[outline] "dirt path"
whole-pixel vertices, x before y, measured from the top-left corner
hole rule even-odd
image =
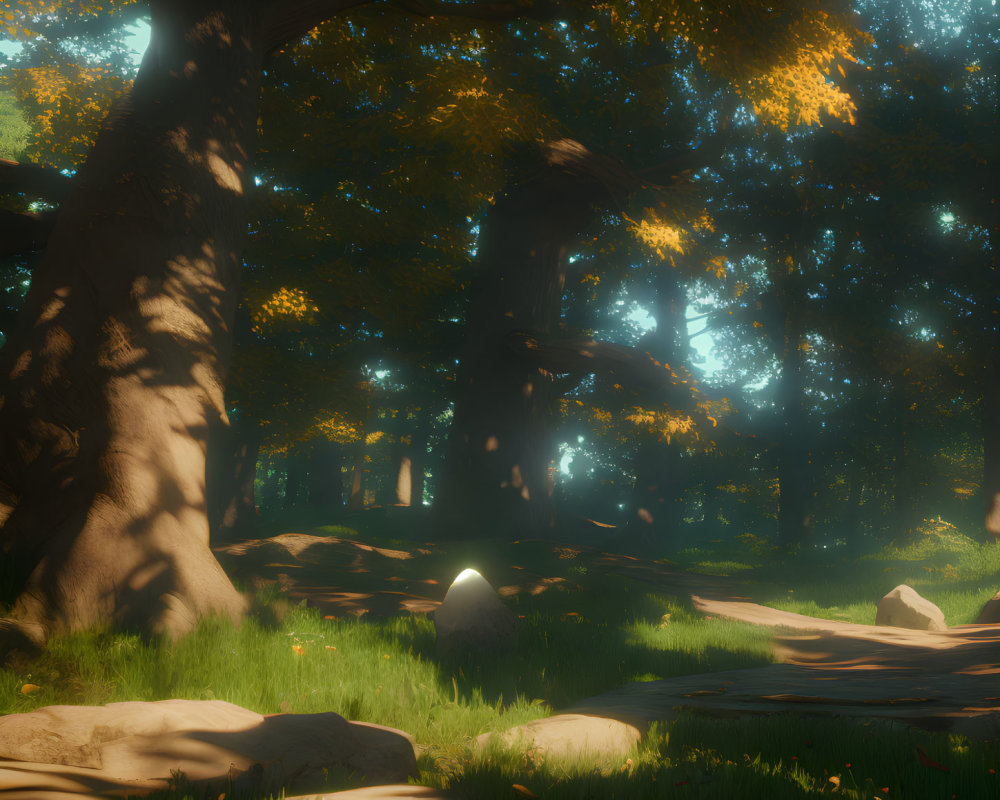
[[[732,579],[673,572],[662,564],[581,545],[568,546],[540,540],[473,543],[473,548],[456,542],[426,543],[404,549],[378,547],[354,540],[289,532],[275,537],[242,542],[213,548],[227,573],[246,583],[277,584],[290,601],[306,600],[329,616],[353,615],[380,618],[407,612],[422,613],[433,611],[442,601],[450,583],[465,566],[476,566],[504,598],[523,593],[537,595],[569,580],[552,572],[567,572],[564,566],[576,566],[601,574],[614,574],[644,582],[678,596],[696,593],[722,599],[739,599],[739,584]],[[554,561],[562,568],[548,569]],[[530,567],[541,562],[547,567]]]
[[[609,717],[633,724],[671,718],[684,709],[723,715],[787,712],[891,720],[913,724],[932,730],[948,730],[981,739],[1000,739],[1000,625],[963,625],[940,632],[916,631],[883,626],[870,626],[812,618],[741,601],[708,600],[694,596],[695,607],[703,613],[777,628],[776,650],[783,663],[760,668],[688,676],[645,683],[633,683],[574,705],[567,713],[583,713]]]
[[[662,592],[689,596],[700,613],[774,628],[777,664],[759,668],[694,675],[630,684],[580,702],[543,722],[550,728],[571,714],[617,720],[641,732],[651,721],[673,719],[682,709],[724,715],[792,712],[902,721],[935,730],[949,730],[980,738],[1000,738],[1000,625],[963,625],[938,633],[816,619],[759,605],[740,595],[742,585],[736,580],[671,571],[665,564],[604,552],[597,548],[530,541],[496,544],[493,553],[481,556],[489,566],[488,577],[502,595],[539,594],[567,580],[533,571],[518,563],[543,563],[554,556],[588,569],[641,581]],[[425,613],[439,606],[451,580],[471,557],[458,546],[428,543],[408,550],[373,547],[358,541],[287,533],[277,537],[231,545],[215,550],[224,566],[235,576],[279,584],[290,600],[306,599],[329,616],[355,615],[388,616],[405,612]]]

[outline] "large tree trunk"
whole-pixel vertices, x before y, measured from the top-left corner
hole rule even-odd
[[[628,180],[619,166],[592,154],[575,142],[564,140],[548,146],[541,174],[510,189],[493,207],[484,222],[479,246],[481,274],[475,282],[459,379],[459,390],[435,512],[444,526],[478,531],[480,535],[503,534],[518,536],[548,528],[553,522],[549,474],[556,395],[551,372],[527,359],[509,345],[511,335],[521,332],[544,336],[558,329],[567,247],[594,215],[595,202],[605,202]]]
[[[14,615],[20,629],[42,640],[49,631],[79,630],[101,622],[176,635],[189,630],[201,615],[221,613],[238,619],[245,605],[210,551],[206,506],[206,440],[209,427],[225,420],[223,384],[239,281],[240,253],[245,232],[244,198],[255,135],[260,65],[265,44],[261,13],[249,3],[153,2],[151,40],[130,98],[112,113],[61,212],[25,303],[17,331],[4,350],[3,408],[0,412],[0,516],[3,556],[14,564],[18,592]]]

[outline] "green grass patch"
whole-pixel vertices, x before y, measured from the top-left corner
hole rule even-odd
[[[542,754],[499,748],[466,756],[465,763],[447,772],[435,769],[433,760],[424,760],[421,782],[454,790],[459,797],[506,800],[527,796],[517,786],[548,800],[583,798],[657,799],[663,797],[722,798],[768,798],[774,800],[832,795],[860,800],[897,797],[915,800],[955,797],[995,797],[1000,788],[996,771],[1000,765],[1000,747],[997,743],[972,744],[962,737],[928,733],[913,728],[838,719],[784,715],[718,720],[685,713],[673,723],[656,723],[636,749],[623,758],[545,759]],[[921,764],[918,747],[948,772]]]
[[[99,631],[54,639],[42,658],[21,670],[0,670],[0,713],[9,714],[61,703],[86,704],[177,698],[225,700],[261,713],[328,711],[405,730],[421,745],[421,783],[449,788],[462,798],[524,798],[515,783],[544,798],[749,797],[788,798],[833,793],[852,798],[990,797],[1000,793],[998,747],[901,727],[790,715],[720,720],[688,715],[659,725],[624,759],[548,760],[519,748],[474,749],[472,742],[480,733],[510,729],[631,681],[760,666],[772,661],[770,629],[700,616],[686,600],[601,570],[599,561],[553,552],[552,542],[522,542],[516,549],[517,563],[535,574],[566,577],[537,595],[524,591],[505,601],[519,619],[517,645],[510,651],[442,661],[437,655],[432,621],[421,614],[380,620],[326,619],[315,608],[291,607],[275,585],[258,595],[259,614],[235,628],[227,621],[205,620],[193,634],[177,642]],[[971,621],[996,589],[1000,574],[1000,548],[983,546],[945,529],[945,534],[850,561],[837,552],[784,557],[758,538],[688,549],[677,557],[678,567],[740,579],[744,594],[770,606],[818,617],[871,624],[878,599],[897,584],[906,582],[942,608],[950,625]],[[484,571],[515,553],[509,542],[450,542],[432,567],[444,576],[471,565]],[[414,547],[382,522],[377,536],[338,526],[299,529],[391,547]],[[179,777],[175,787],[157,798],[200,797]],[[950,771],[923,767],[915,755],[918,745]],[[330,790],[352,785],[344,775]],[[365,574],[349,577],[363,589]],[[26,683],[40,687],[25,695]]]

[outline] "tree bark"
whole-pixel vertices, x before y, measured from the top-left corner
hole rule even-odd
[[[265,38],[260,10],[253,2],[152,2],[152,37],[130,97],[112,112],[59,215],[12,339],[3,350],[3,406],[0,412],[0,515],[3,555],[15,565],[17,590],[14,619],[24,628],[42,632],[79,630],[103,622],[153,633],[184,634],[206,613],[240,617],[245,604],[211,553],[206,502],[206,441],[210,425],[224,423],[223,385],[239,282],[240,252],[245,233],[244,199],[256,128],[259,76]]]
[[[344,507],[342,470],[343,462],[342,450],[340,446],[325,439],[314,440],[310,461],[308,483],[308,503],[311,507],[333,515],[340,513]]]
[[[552,372],[531,362],[509,347],[510,337],[519,331],[545,338],[558,328],[568,245],[594,215],[596,203],[606,204],[632,180],[618,164],[593,154],[574,141],[564,140],[548,145],[540,175],[509,189],[491,210],[483,224],[480,242],[480,275],[474,284],[459,380],[459,390],[442,479],[438,489],[435,514],[446,528],[475,529],[485,536],[499,534],[521,535],[546,529],[553,523],[549,474],[555,395]]]
[[[300,495],[305,488],[308,477],[308,454],[299,446],[291,445],[285,457],[286,471],[285,489],[282,506],[286,510],[292,510],[299,502]]]
[[[642,538],[673,548],[682,542],[683,510],[682,493],[686,485],[683,462],[677,444],[664,441],[645,441],[639,444],[636,456],[636,480],[633,488],[632,513],[626,525]],[[686,306],[684,289],[673,269],[663,264],[655,276],[654,314],[657,324],[655,331],[639,344],[647,349],[646,357],[653,364],[664,364],[667,368],[656,368],[655,375],[661,379],[680,372],[687,374],[690,350],[686,334]],[[663,386],[655,402],[671,404],[677,402],[677,390],[686,387],[669,384]]]
[[[215,542],[229,541],[240,536],[251,537],[257,517],[255,487],[256,469],[261,439],[260,427],[256,421],[242,418],[230,423],[228,427],[218,426],[218,431],[210,433],[209,441],[207,475],[207,490],[210,525],[210,541]]]
[[[56,212],[52,211],[38,213],[30,212],[19,213],[0,209],[0,258],[22,255],[44,249],[50,237],[57,217]]]
[[[425,457],[427,438],[426,430],[421,423],[418,423],[411,434],[402,437],[394,450],[392,462],[394,467],[395,481],[390,487],[389,503],[402,507],[421,507],[423,500]]]
[[[800,316],[802,296],[797,275],[785,275],[779,287],[779,302],[784,314],[784,334],[781,375],[779,381],[778,400],[782,415],[782,429],[778,457],[779,500],[778,519],[778,539],[785,548],[803,544],[810,536],[812,525],[810,503],[812,492],[810,477],[808,435],[805,410],[803,348],[805,344]]]

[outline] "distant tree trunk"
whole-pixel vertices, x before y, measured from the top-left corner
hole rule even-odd
[[[426,425],[420,425],[413,433],[409,452],[410,464],[410,506],[419,508],[423,507],[423,499],[424,495],[427,454],[428,430]]]
[[[351,471],[351,480],[349,489],[347,506],[350,510],[354,511],[363,509],[365,505],[364,490],[365,441],[363,439],[352,446]]]
[[[843,523],[848,552],[855,553],[859,551],[863,536],[862,492],[864,484],[860,465],[854,464],[847,464],[846,469],[848,474],[849,486]]]
[[[300,493],[305,489],[308,473],[309,454],[302,445],[294,444],[289,446],[285,461],[286,467],[286,475],[285,490],[282,507],[286,510],[292,510],[298,503]]]
[[[812,525],[810,503],[812,490],[810,477],[809,450],[809,436],[805,406],[803,349],[805,342],[801,318],[801,305],[804,300],[799,275],[784,275],[778,288],[779,302],[784,318],[784,330],[781,369],[778,390],[778,401],[781,412],[781,438],[778,456],[779,502],[778,519],[778,539],[785,548],[803,544],[810,536]]]
[[[255,3],[151,2],[152,38],[130,95],[110,116],[60,213],[13,334],[3,351],[3,403],[0,412],[0,515],[2,556],[17,574],[14,620],[0,627],[42,642],[52,630],[69,631],[105,623],[176,635],[189,630],[204,613],[240,617],[245,605],[210,551],[205,485],[207,429],[225,417],[223,387],[239,285],[240,253],[245,235],[245,199],[256,132],[260,66],[266,45],[263,13]]]
[[[390,502],[395,505],[405,507],[421,507],[423,502],[424,479],[426,456],[428,419],[418,418],[410,434],[402,437],[394,450],[393,460],[395,480],[391,488],[392,494]]]
[[[890,392],[890,417],[894,483],[893,507],[891,516],[892,524],[891,536],[893,540],[906,541],[913,537],[916,524],[915,500],[916,492],[912,463],[909,457],[910,447],[910,419],[912,415],[906,378],[900,374],[893,376]]]
[[[264,475],[261,496],[261,505],[266,513],[272,513],[278,508],[281,491],[281,482],[282,472],[279,468],[278,459],[273,455],[268,455],[264,461],[263,466]]]
[[[665,441],[648,441],[640,443],[636,456],[636,479],[633,498],[633,511],[627,526],[645,540],[658,540],[673,547],[682,543],[683,509],[682,494],[687,485],[684,463],[680,456],[677,443]],[[686,307],[686,293],[674,270],[663,264],[654,277],[654,315],[657,323],[655,331],[639,342],[639,347],[646,350],[656,360],[675,369],[689,364],[690,348],[687,336]]]
[[[665,443],[650,443],[639,447],[636,459],[636,470],[637,476],[633,493],[634,512],[628,523],[629,531],[634,531],[644,540],[656,540],[674,547],[681,544],[684,509],[682,493],[685,484],[683,477],[684,465],[678,451]]]
[[[343,465],[342,447],[325,439],[316,439],[313,444],[309,465],[308,490],[308,503],[310,507],[332,514],[336,514],[342,511],[344,506],[342,469]]]
[[[548,146],[545,167],[539,176],[507,190],[484,220],[480,242],[480,275],[474,283],[453,422],[435,510],[445,525],[494,534],[517,536],[546,529],[554,523],[549,468],[553,455],[552,431],[557,397],[550,372],[528,361],[506,344],[510,333],[550,334],[558,327],[566,261],[566,248],[595,215],[595,203],[607,201],[624,181],[622,171],[611,162],[591,154],[575,142],[563,141]]]
[[[218,432],[209,438],[207,487],[210,522],[210,537],[212,541],[226,541],[240,535],[250,536],[257,517],[255,490],[256,467],[261,437],[259,425],[253,420],[239,418],[226,427],[219,426]]]
[[[982,487],[985,509],[984,523],[987,534],[1000,544],[1000,346],[994,346],[986,361],[982,401],[982,418],[984,461]]]

